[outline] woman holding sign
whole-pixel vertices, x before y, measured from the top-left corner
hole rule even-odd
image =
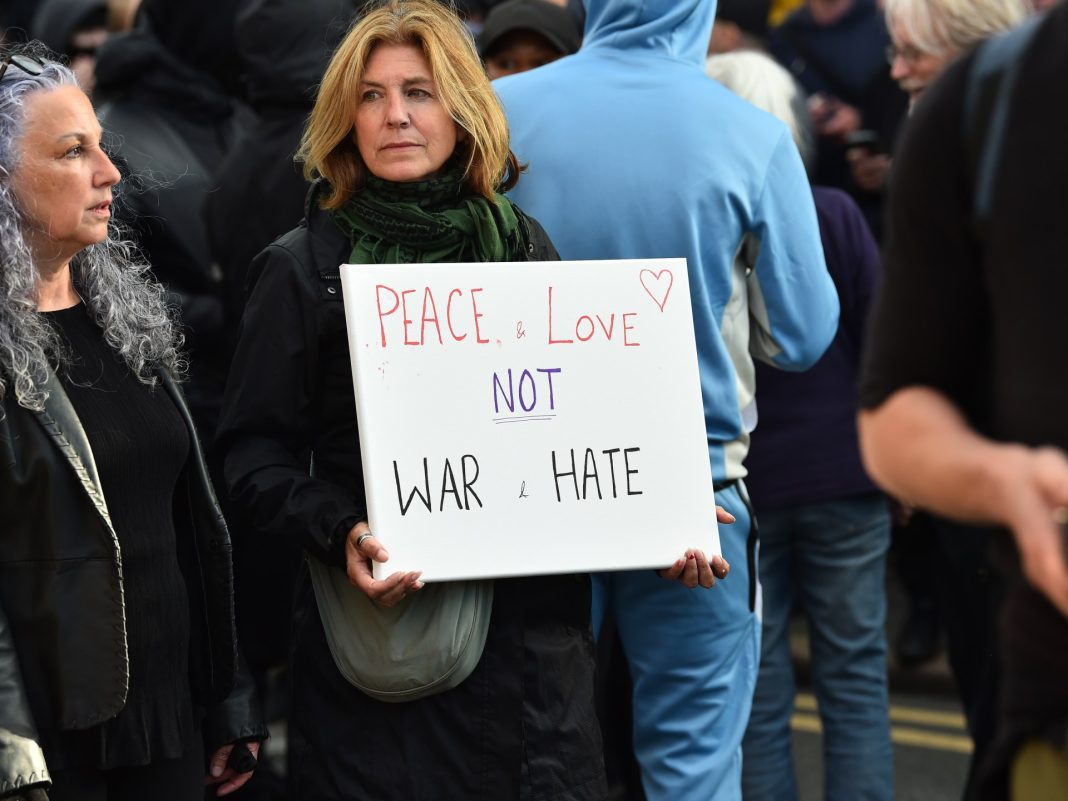
[[[294,799],[602,799],[606,793],[600,738],[592,706],[593,679],[589,580],[577,574],[496,580],[484,643],[460,681],[448,689],[393,703],[354,685],[347,647],[382,629],[382,620],[447,584],[423,588],[418,573],[398,573],[376,582],[370,561],[386,562],[387,549],[368,529],[352,379],[338,266],[346,263],[491,262],[557,259],[557,254],[541,227],[500,194],[515,185],[521,168],[509,147],[507,123],[465,28],[451,10],[431,0],[392,0],[367,13],[350,31],[327,68],[301,147],[307,177],[314,180],[303,223],[259,255],[251,267],[252,290],[229,383],[220,433],[231,496],[263,534],[301,537],[309,559],[298,588],[293,660],[294,702],[289,734]],[[712,569],[701,554],[676,562],[669,574],[694,586],[713,583]],[[324,594],[331,576],[362,591],[340,611]],[[334,635],[337,616],[360,608],[350,640]],[[545,547],[565,547],[547,532]],[[366,658],[383,657],[368,645]]]

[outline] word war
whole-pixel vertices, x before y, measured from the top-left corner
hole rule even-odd
[[[481,499],[473,487],[479,476],[479,465],[476,457],[470,454],[464,454],[460,460],[460,485],[457,484],[456,475],[450,459],[446,458],[443,465],[438,507],[439,512],[445,511],[446,497],[451,496],[456,505],[458,511],[471,511],[470,501],[472,497],[480,509],[482,505]],[[406,515],[417,497],[429,514],[433,512],[430,478],[429,459],[425,457],[422,460],[423,483],[421,492],[419,484],[414,484],[405,501],[398,462],[393,459],[393,468],[399,508],[402,517]],[[469,478],[469,465],[473,471]]]

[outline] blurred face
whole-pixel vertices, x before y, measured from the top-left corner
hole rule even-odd
[[[23,134],[17,142],[19,156],[11,184],[17,204],[27,218],[26,237],[36,259],[63,264],[87,246],[103,241],[107,235],[113,186],[119,181],[120,174],[100,147],[101,129],[89,100],[80,89],[72,86],[29,94],[25,101]]]
[[[397,182],[414,182],[434,177],[453,153],[461,135],[460,130],[440,101],[430,68],[421,50],[413,45],[380,44],[373,50],[362,76],[354,133],[355,143],[367,169],[380,179]]]
[[[891,75],[909,96],[911,103],[915,103],[922,93],[940,74],[954,54],[950,52],[936,55],[922,51],[917,47],[900,25],[891,24],[891,35],[893,45],[890,55]]]
[[[96,52],[106,39],[108,34],[106,28],[85,29],[77,31],[72,35],[70,43],[70,67],[77,78],[80,86],[87,94],[91,94],[95,86],[95,74]]]
[[[808,9],[815,23],[822,26],[832,25],[845,15],[855,4],[855,0],[808,0]]]
[[[520,30],[509,33],[496,42],[492,50],[485,58],[487,75],[491,80],[508,75],[524,72],[544,65],[561,58],[564,54],[542,35],[533,31]]]

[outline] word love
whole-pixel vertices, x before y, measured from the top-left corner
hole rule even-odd
[[[588,342],[596,336],[609,342],[621,340],[625,347],[636,347],[641,345],[636,339],[634,319],[638,316],[637,312],[618,313],[596,314],[583,314],[577,317],[573,324],[566,322],[562,324],[554,320],[554,287],[550,286],[548,290],[548,345],[572,344],[576,342]]]

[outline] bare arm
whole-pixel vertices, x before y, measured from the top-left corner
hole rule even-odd
[[[993,441],[976,433],[953,404],[942,394],[928,387],[912,386],[897,391],[877,408],[860,412],[859,427],[862,454],[869,473],[884,489],[910,503],[959,520],[1003,525],[1011,531],[1021,556],[1024,574],[1063,614],[1068,615],[1068,578],[1062,529],[1068,503],[1068,460],[1060,450]]]

